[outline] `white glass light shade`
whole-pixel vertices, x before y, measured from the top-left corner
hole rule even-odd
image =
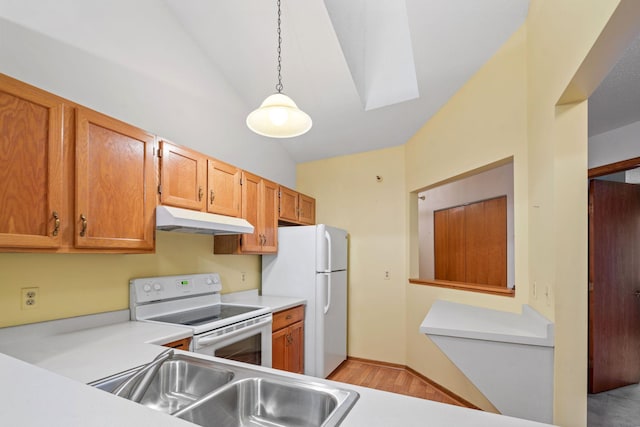
[[[281,93],[277,93],[269,96],[264,100],[260,107],[249,114],[246,121],[248,127],[254,132],[264,136],[276,138],[285,138],[298,136],[307,132],[312,126],[312,120],[306,113],[299,109],[292,99]]]

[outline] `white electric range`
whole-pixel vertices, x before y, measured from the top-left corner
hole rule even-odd
[[[130,311],[132,320],[184,326],[190,328],[194,334],[190,350],[196,353],[205,354],[264,366],[271,367],[271,334],[272,316],[270,308],[236,304],[222,303],[220,294],[222,285],[219,274],[215,273],[137,278],[130,280]]]

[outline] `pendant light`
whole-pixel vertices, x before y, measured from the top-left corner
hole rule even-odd
[[[293,100],[282,92],[283,86],[281,72],[281,46],[282,42],[281,31],[281,1],[277,0],[277,31],[278,37],[277,60],[278,82],[275,87],[277,92],[267,97],[262,103],[259,108],[251,112],[246,119],[247,126],[254,132],[260,135],[276,138],[286,138],[298,136],[307,132],[312,127],[312,120],[306,113],[299,109]]]

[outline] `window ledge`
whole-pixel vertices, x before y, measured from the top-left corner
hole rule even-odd
[[[492,286],[469,283],[438,280],[434,280],[416,279],[410,278],[409,283],[421,285],[440,287],[488,294],[511,297],[515,297],[515,288],[513,289]]]

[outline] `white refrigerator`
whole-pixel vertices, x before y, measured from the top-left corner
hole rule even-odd
[[[341,363],[346,359],[347,331],[347,260],[348,244],[347,231],[322,224],[312,226],[302,226],[280,227],[278,231],[278,255],[262,255],[262,295],[299,297],[306,299],[304,338],[304,374],[325,378]]]

